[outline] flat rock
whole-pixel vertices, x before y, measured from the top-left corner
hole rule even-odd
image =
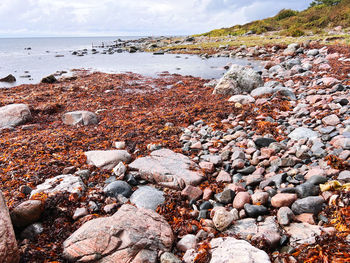
[[[69,125],[94,125],[98,124],[99,121],[97,116],[95,113],[87,111],[76,111],[72,112],[69,112],[64,114],[62,118],[64,124]]]
[[[74,262],[97,262],[101,263],[106,262],[145,262],[156,263],[158,258],[158,253],[171,250],[174,238],[171,228],[164,218],[152,210],[141,208],[137,208],[130,205],[123,205],[113,216],[109,217],[94,219],[84,224],[67,239],[63,244],[63,257],[68,260]]]
[[[123,150],[108,150],[106,151],[91,151],[85,152],[85,154],[87,158],[87,162],[89,165],[93,165],[99,168],[106,170],[110,170],[112,169],[120,163],[118,162],[124,162],[128,163],[130,162],[132,158],[130,154],[127,151]]]
[[[219,81],[219,82],[215,88],[213,93],[216,94],[233,95],[237,95],[241,94],[245,92],[250,92],[254,89],[260,86],[263,86],[263,81],[260,74],[254,70],[250,68],[234,64],[230,69]]]
[[[293,246],[297,246],[303,244],[314,244],[316,241],[316,237],[321,235],[322,227],[316,225],[312,225],[305,223],[293,223],[288,226],[284,227],[285,231],[290,235],[290,244]]]
[[[85,191],[86,187],[80,177],[71,175],[60,175],[53,178],[47,179],[46,179],[44,183],[37,185],[36,189],[32,191],[30,197],[34,196],[36,194],[41,193],[45,193],[49,195],[54,195],[58,193],[65,192],[72,193],[76,193],[80,195]]]
[[[319,136],[318,133],[308,128],[301,127],[297,128],[287,136],[292,139],[297,141],[301,139],[314,139],[318,137]]]
[[[142,186],[138,189],[131,195],[130,200],[133,203],[138,207],[140,208],[144,208],[154,210],[161,204],[164,203],[165,200],[163,192],[156,189],[156,188],[149,186]]]
[[[271,262],[267,253],[260,249],[256,248],[246,241],[236,239],[232,237],[227,237],[223,238],[217,238],[213,239],[210,243],[211,247],[211,258],[210,263],[229,263],[233,262],[238,263],[269,263]]]
[[[198,166],[186,156],[172,151],[168,149],[160,149],[152,152],[150,156],[137,159],[129,165],[129,169],[138,171],[141,177],[146,180],[152,182],[156,183],[160,185],[177,189],[184,188],[185,185],[198,185],[204,178],[203,173]]]
[[[322,122],[326,125],[331,126],[335,126],[340,123],[340,120],[338,116],[334,114],[327,116],[322,119]]]
[[[28,106],[24,104],[12,104],[1,107],[0,108],[0,129],[10,127],[15,127],[19,125],[23,124],[32,119],[32,116],[30,110]]]
[[[7,206],[1,191],[0,192],[0,247],[0,262],[5,263],[18,263],[20,258],[19,256],[20,254],[17,245],[17,243],[11,220]]]
[[[235,95],[231,97],[230,97],[228,101],[231,102],[239,103],[243,105],[251,104],[255,102],[255,100],[252,96],[248,95]]]

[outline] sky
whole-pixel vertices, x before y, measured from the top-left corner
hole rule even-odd
[[[297,10],[302,10],[308,7],[311,1],[305,0],[175,0],[0,0],[0,37],[52,36],[132,36],[187,35],[206,32],[213,29],[232,26],[237,24],[241,24],[275,15],[278,11],[284,8],[289,8]]]

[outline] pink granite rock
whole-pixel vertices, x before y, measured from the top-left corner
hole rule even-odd
[[[230,183],[232,182],[232,178],[231,178],[230,174],[223,170],[221,171],[220,172],[216,179],[217,182]]]
[[[243,209],[245,204],[247,203],[249,204],[251,200],[250,194],[247,192],[238,192],[235,197],[233,203],[233,207],[237,209]]]
[[[271,204],[272,206],[277,208],[287,206],[285,207],[289,207],[296,199],[297,201],[297,195],[295,194],[284,193],[281,193],[277,194],[271,198]]]
[[[200,188],[189,185],[188,185],[182,190],[181,194],[190,200],[197,200],[202,196],[203,192]]]
[[[155,212],[149,209],[139,208],[129,205],[123,205],[113,216],[109,217],[94,219],[84,224],[67,239],[63,244],[63,257],[70,261],[77,262],[130,262],[135,263],[148,262],[153,263],[157,262],[158,253],[171,250],[174,238],[171,228],[164,218]]]
[[[15,263],[19,262],[19,253],[15,236],[8,209],[5,201],[1,192],[0,193],[0,263]]]
[[[24,123],[32,119],[32,116],[30,110],[28,106],[24,104],[12,104],[1,107],[0,108],[0,130],[1,128],[10,127],[14,127]]]
[[[330,126],[335,126],[340,123],[340,120],[337,115],[333,114],[323,118],[322,120],[323,124]]]

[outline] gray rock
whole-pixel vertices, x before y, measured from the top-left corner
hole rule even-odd
[[[201,170],[198,166],[186,156],[174,152],[168,149],[163,149],[152,152],[150,156],[137,159],[129,165],[129,169],[138,171],[141,177],[145,180],[149,181],[154,182],[160,185],[177,189],[181,189],[185,187],[186,184],[192,185],[196,185],[200,183],[204,178],[203,172]]]
[[[320,190],[318,186],[309,182],[308,182],[301,184],[295,187],[295,191],[297,194],[299,198],[304,198],[310,196],[316,196],[319,194],[319,190]]]
[[[17,243],[11,220],[7,206],[1,191],[0,192],[0,234],[1,232],[0,241],[0,262],[7,263],[18,263],[20,258],[19,256],[20,254],[17,245]]]
[[[157,210],[156,209],[160,204],[164,203],[165,199],[162,191],[160,191],[155,188],[148,186],[142,186],[133,193],[130,198],[130,201],[140,208],[145,208],[153,210]]]
[[[217,201],[223,204],[228,204],[232,202],[235,196],[235,194],[231,189],[227,189],[222,192],[214,195],[216,201]]]
[[[166,252],[162,254],[160,258],[160,263],[181,263],[182,261],[176,257],[173,253],[167,252]]]
[[[321,235],[322,227],[316,225],[312,225],[305,223],[293,223],[288,226],[284,227],[284,228],[288,235],[290,235],[290,244],[295,247],[299,245],[306,244],[312,244],[316,243],[316,237],[320,236]]]
[[[231,102],[239,103],[243,105],[251,104],[255,102],[255,100],[252,96],[248,95],[235,95],[231,97],[230,97],[228,101]]]
[[[340,172],[340,173],[338,177],[338,180],[343,181],[347,183],[349,183],[350,181],[350,171],[344,171]]]
[[[307,56],[317,56],[319,54],[319,50],[317,49],[312,49],[307,52]]]
[[[290,208],[288,207],[282,207],[278,210],[277,215],[277,219],[279,224],[285,226],[285,225],[289,225],[293,218],[294,218],[294,214]]]
[[[253,97],[257,97],[268,94],[272,94],[274,93],[274,89],[271,87],[267,87],[263,86],[265,87],[259,87],[251,91],[250,95]]]
[[[255,144],[258,148],[269,147],[269,145],[275,142],[278,142],[275,139],[262,137],[257,139],[254,142]]]
[[[257,234],[258,230],[258,226],[255,218],[247,218],[246,219],[242,219],[234,222],[231,227],[224,232],[225,233],[227,233],[229,235],[236,235],[241,238],[243,239],[247,239]]]
[[[241,94],[245,92],[250,92],[254,89],[260,86],[263,86],[263,81],[260,74],[250,68],[234,64],[226,74],[222,77],[217,85],[214,90],[213,94],[237,95]]]
[[[42,193],[47,193],[45,194],[53,195],[64,192],[73,193],[80,195],[85,191],[86,187],[80,177],[71,175],[60,175],[53,178],[47,179],[46,178],[45,182],[37,186],[35,190],[32,191],[30,197],[34,196],[35,194]]]
[[[300,128],[297,128],[291,133],[287,136],[290,138],[297,141],[301,139],[314,139],[318,137],[318,133],[310,129],[302,127],[298,127]]]
[[[0,107],[0,129],[5,128],[11,127],[15,127],[24,123],[31,120],[32,116],[30,110],[28,106],[24,104],[11,104],[6,106]]]
[[[158,255],[160,251],[165,252],[170,250],[173,244],[174,238],[171,228],[164,218],[152,210],[134,207],[130,205],[123,205],[113,216],[91,220],[84,224],[67,239],[63,244],[63,257],[71,262],[142,262],[157,263]]]
[[[63,123],[67,125],[94,125],[98,124],[99,121],[97,115],[94,113],[87,111],[76,111],[72,112],[69,112],[64,114],[62,118]]]
[[[308,213],[312,213],[316,215],[322,210],[322,206],[325,201],[322,197],[318,196],[311,196],[295,201],[292,206],[292,211],[296,214]]]
[[[21,233],[21,239],[28,239],[34,241],[39,234],[43,233],[44,229],[42,224],[40,223],[34,223],[25,228]]]
[[[11,83],[16,82],[16,78],[11,74],[9,74],[9,75],[5,77],[0,79],[0,82],[4,82]]]
[[[328,181],[327,177],[320,175],[316,175],[312,176],[309,180],[308,178],[307,183],[309,183],[315,185],[323,184],[327,182]]]
[[[125,162],[128,163],[130,162],[132,158],[130,154],[127,151],[123,150],[110,150],[106,151],[91,151],[85,152],[85,154],[87,158],[87,162],[89,165],[93,165],[99,168],[107,170],[111,170],[112,169],[121,162]]]
[[[132,193],[132,189],[130,185],[124,181],[117,180],[109,184],[103,189],[104,193],[108,196],[116,197],[119,195],[124,195],[122,196],[129,198]]]
[[[268,210],[265,206],[259,205],[244,204],[244,209],[248,217],[257,218],[259,216],[265,215],[268,214]]]

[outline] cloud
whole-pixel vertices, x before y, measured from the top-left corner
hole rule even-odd
[[[205,32],[215,28],[231,26],[274,15],[283,8],[305,9],[311,1],[259,0],[156,0],[77,0],[0,0],[0,36],[60,36],[65,35],[69,36],[80,35],[179,35]]]

